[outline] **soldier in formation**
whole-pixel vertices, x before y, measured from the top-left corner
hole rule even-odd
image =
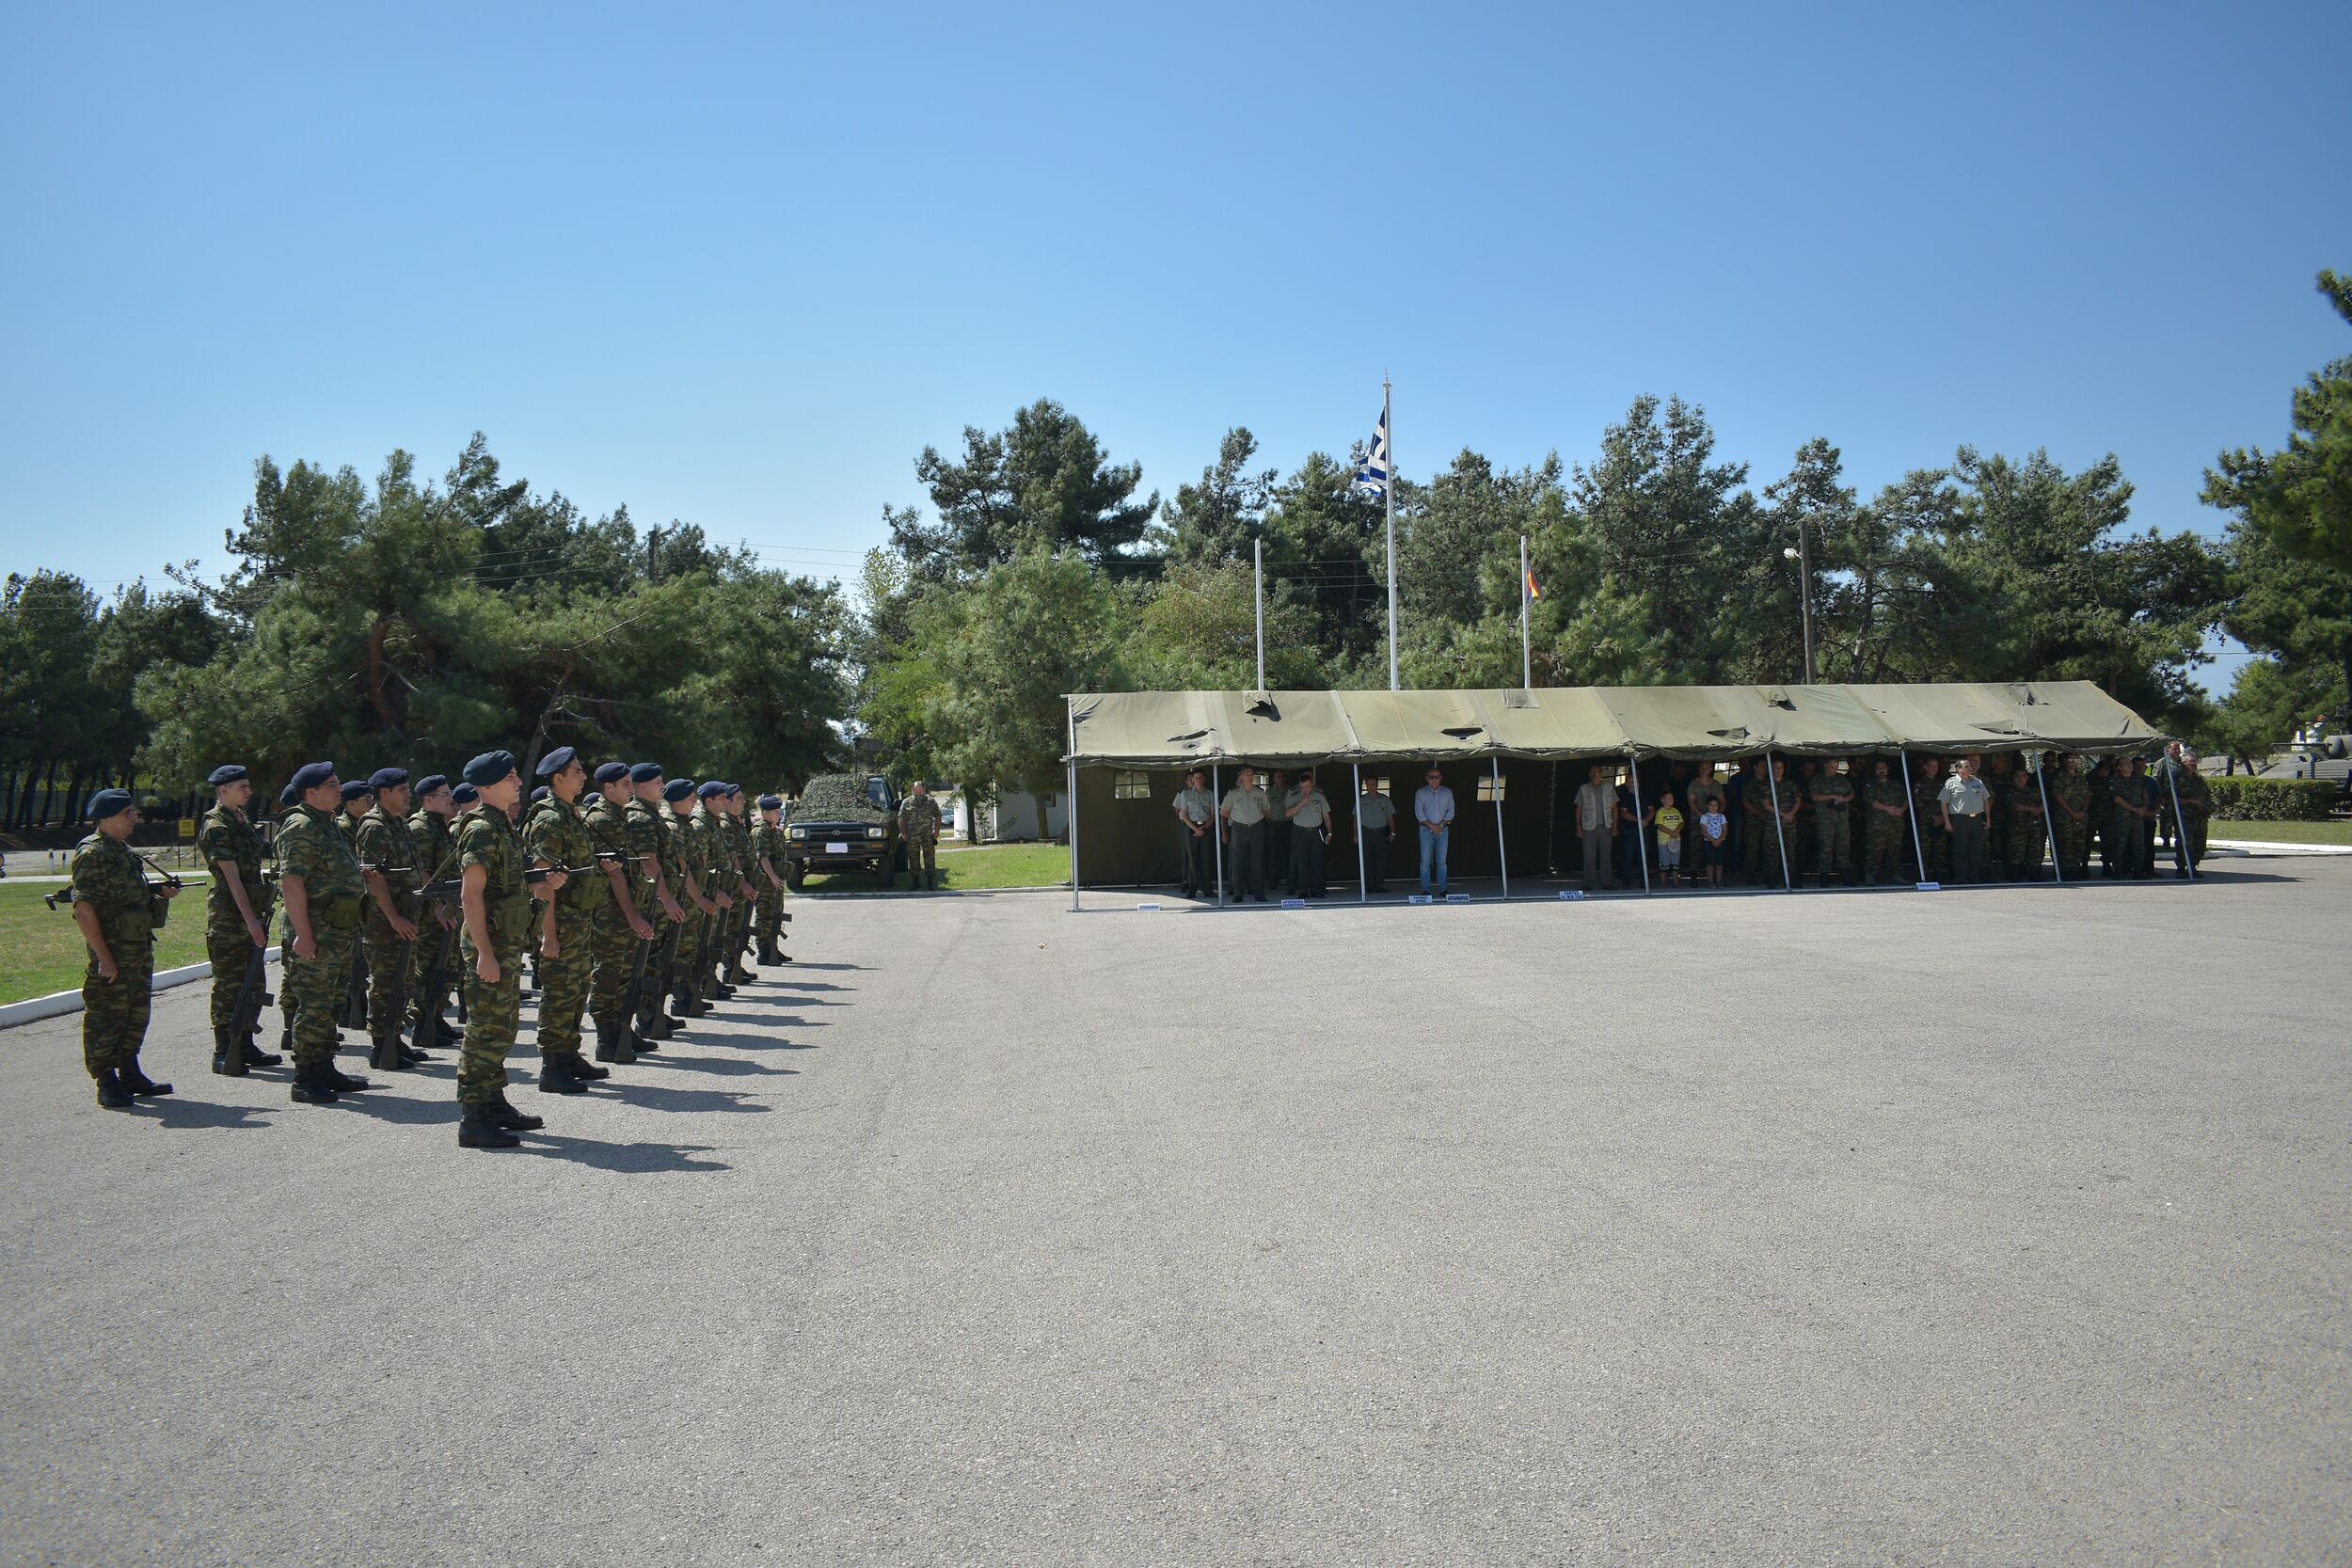
[[[91,799],[93,832],[76,847],[70,863],[72,911],[89,953],[82,991],[84,1062],[95,1085],[98,1104],[108,1109],[127,1109],[136,1099],[170,1095],[173,1085],[147,1078],[138,1060],[150,1019],[153,974],[153,936],[178,890],[176,882],[150,885],[146,864],[127,845],[140,816],[128,791],[107,788]]]
[[[582,1054],[581,1022],[587,1010],[594,958],[590,931],[611,895],[610,881],[596,869],[595,837],[577,803],[587,779],[575,749],[567,746],[548,752],[535,768],[547,793],[536,800],[526,816],[521,844],[530,862],[548,875],[531,890],[539,906],[535,920],[540,980],[537,1040],[542,1065],[537,1085],[543,1093],[584,1094],[587,1084],[609,1077],[609,1069],[588,1062]]]
[[[215,1072],[240,1076],[253,1068],[278,1066],[283,1056],[259,1050],[253,1035],[258,1031],[263,970],[255,962],[267,948],[272,895],[266,876],[267,847],[247,811],[254,790],[248,771],[243,765],[224,764],[208,776],[215,800],[198,830],[198,850],[211,874],[206,901],[206,946],[212,967],[211,1007]]]
[[[608,895],[593,912],[590,928],[591,970],[588,1013],[596,1037],[595,1061],[626,1065],[637,1059],[634,1022],[629,1015],[630,991],[644,972],[643,950],[655,932],[640,909],[645,858],[635,846],[626,810],[634,798],[628,765],[612,760],[599,766],[594,774],[596,787],[583,814]]]
[[[792,961],[782,948],[786,880],[781,867],[787,859],[787,838],[781,822],[782,798],[770,793],[759,798],[760,823],[752,831],[751,845],[756,875],[759,963],[772,965]]]
[[[338,1020],[347,1004],[348,975],[362,917],[367,883],[359,861],[338,818],[344,792],[331,762],[312,762],[296,770],[288,787],[295,801],[281,823],[276,841],[287,929],[283,988],[294,1072],[290,1097],[297,1103],[332,1104],[342,1094],[371,1088],[371,1081],[340,1072],[333,1065]]]
[[[407,771],[393,768],[378,770],[368,782],[373,803],[358,821],[353,847],[366,875],[369,898],[361,938],[367,998],[366,1024],[372,1044],[371,1068],[391,1072],[418,1066],[427,1054],[405,1046],[412,957],[420,936],[421,913],[420,892],[425,881],[415,835],[405,814],[411,799]]]

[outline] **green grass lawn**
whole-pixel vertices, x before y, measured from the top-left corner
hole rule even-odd
[[[2236,840],[2352,847],[2352,821],[2216,821],[2209,823],[2209,840]]]
[[[52,911],[42,903],[42,894],[63,888],[63,883],[0,883],[0,1004],[79,988],[85,972],[88,954],[72,915],[63,908]],[[156,966],[159,970],[203,961],[204,896],[201,883],[192,883],[173,904],[166,928],[157,935]]]
[[[1066,846],[1052,844],[946,847],[939,856],[940,879],[943,888],[962,890],[1067,885],[1069,878],[1069,851]],[[802,891],[806,894],[877,892],[874,878],[861,872],[810,878]],[[907,877],[901,873],[894,885],[906,888]]]

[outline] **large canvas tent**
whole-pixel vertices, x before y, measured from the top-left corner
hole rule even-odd
[[[2001,684],[1723,686],[1396,691],[1175,691],[1081,694],[1068,699],[1074,869],[1079,885],[1144,885],[1175,879],[1181,867],[1170,805],[1188,768],[1214,768],[1228,785],[1234,767],[1327,768],[1319,782],[1337,804],[1352,794],[1359,772],[1391,778],[1392,798],[1406,807],[1423,764],[1438,766],[1458,797],[1452,869],[1461,879],[1544,871],[1555,862],[1560,819],[1581,778],[1560,764],[1738,760],[1767,754],[1821,757],[2043,750],[2106,754],[2147,752],[2166,737],[2088,681]],[[1392,870],[1401,872],[1414,851],[1401,841]]]

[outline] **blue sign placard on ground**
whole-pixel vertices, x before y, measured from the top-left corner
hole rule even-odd
[[[1466,904],[1470,902],[1470,895],[1461,893],[1451,893],[1446,895],[1446,903],[1451,904]]]
[[[1432,895],[1425,894],[1416,894],[1408,895],[1408,905],[1426,906],[1433,903]]]
[[[1940,891],[1941,885],[1939,881],[1920,881],[1915,884],[1915,891]]]
[[[1582,889],[1567,889],[1559,891],[1557,895],[1560,900],[1581,900],[1584,898],[1585,895]]]
[[[1304,910],[1307,906],[1306,900],[1302,898],[1286,897],[1281,900],[1280,907],[1286,910]]]
[[[1143,902],[1137,904],[1136,909],[1138,912],[1157,912],[1163,908],[1159,902]]]

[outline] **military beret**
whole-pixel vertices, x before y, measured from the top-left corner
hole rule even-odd
[[[462,806],[471,805],[479,800],[479,790],[473,784],[462,781],[453,787],[452,796],[453,803]]]
[[[595,771],[594,777],[596,784],[602,785],[619,782],[628,777],[629,771],[628,765],[615,761],[611,761],[599,766]]]
[[[708,781],[701,784],[696,792],[700,799],[707,800],[726,793],[726,785],[717,781]]]
[[[245,766],[233,764],[225,764],[214,769],[208,776],[207,783],[215,788],[248,779],[250,774]]]
[[[691,798],[694,793],[695,787],[692,781],[681,779],[667,782],[663,791],[663,798],[668,802],[676,803]]]
[[[94,822],[103,821],[131,809],[135,803],[132,795],[127,791],[117,787],[99,791],[90,798],[89,805],[90,819]]]
[[[388,768],[378,770],[371,776],[369,783],[372,789],[378,792],[405,784],[409,782],[409,775],[405,769],[398,768]]]
[[[633,783],[641,784],[655,781],[664,777],[660,764],[650,762],[642,762],[632,766],[629,769],[629,775]]]
[[[327,783],[337,775],[333,762],[315,762],[297,768],[288,787],[296,798]]]
[[[295,804],[299,798],[299,791],[291,780],[282,789],[278,802],[282,806],[291,807]]]
[[[549,798],[551,791],[548,785],[540,785],[533,789],[529,799],[533,803],[546,800]]]
[[[782,804],[781,797],[769,793],[758,798],[757,805],[762,809],[781,809]]]
[[[463,780],[479,787],[497,784],[516,771],[516,762],[512,752],[501,750],[483,753],[470,760],[462,770]]]
[[[576,748],[564,746],[547,753],[539,762],[535,769],[535,776],[542,778],[550,778],[577,759]]]
[[[739,798],[743,796],[745,792],[739,784],[728,783],[727,791],[730,797]]]
[[[418,783],[415,793],[420,797],[428,797],[439,790],[449,786],[449,781],[445,775],[433,774],[426,776]]]
[[[342,784],[341,790],[341,800],[346,806],[357,800],[373,794],[373,786],[369,782],[356,780]]]

